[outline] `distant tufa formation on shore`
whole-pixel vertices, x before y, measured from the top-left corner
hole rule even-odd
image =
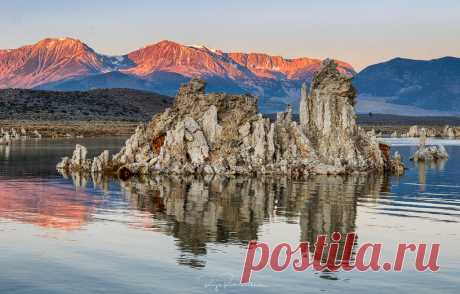
[[[408,138],[417,137],[421,137],[423,133],[427,137],[435,137],[452,138],[456,138],[460,137],[460,127],[446,125],[442,128],[432,127],[423,127],[416,125],[412,125],[409,129],[407,133],[401,135],[401,137],[410,137]],[[392,134],[392,137],[398,137],[397,131]]]
[[[389,146],[378,142],[374,134],[366,132],[357,126],[354,108],[356,94],[350,79],[339,72],[334,61],[327,59],[322,64],[321,68],[314,78],[309,91],[305,85],[302,86],[300,108],[300,123],[293,121],[291,107],[277,115],[276,121],[272,122],[258,113],[257,98],[251,95],[231,95],[223,93],[205,93],[206,82],[194,78],[187,84],[182,85],[176,97],[174,105],[165,111],[156,115],[149,124],[139,126],[133,136],[127,140],[121,151],[110,159],[107,150],[93,160],[87,159],[87,149],[79,144],[71,158],[64,158],[57,168],[64,171],[83,171],[97,173],[117,173],[123,179],[134,175],[165,174],[210,174],[233,175],[278,174],[297,176],[313,174],[327,174],[332,175],[390,171],[402,174],[404,169],[399,156],[391,159]]]
[[[14,141],[18,140],[37,139],[41,139],[42,135],[36,130],[32,132],[28,132],[25,128],[21,128],[18,132],[15,128],[11,128],[11,130],[6,130],[2,128],[0,130],[0,145],[9,145]]]
[[[44,134],[44,135],[37,130],[27,130],[24,126],[19,129],[14,128],[8,129],[0,128],[0,145],[9,145],[17,141],[25,141],[31,139],[41,139],[50,134]],[[77,135],[75,136],[71,134],[67,133],[61,137],[66,138],[83,138],[83,135]],[[58,138],[57,134],[51,137],[52,139]]]

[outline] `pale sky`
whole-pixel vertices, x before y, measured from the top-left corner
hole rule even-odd
[[[358,70],[368,65],[397,57],[404,57],[416,59],[428,59],[446,56],[460,56],[460,0],[324,0],[320,1],[300,0],[195,0],[191,1],[163,0],[133,0],[129,1],[109,0],[98,1],[82,0],[78,1],[52,0],[31,1],[25,0],[0,0],[0,48],[6,49],[34,43],[46,37],[71,37],[80,39],[98,52],[113,55],[124,54],[144,46],[166,39],[188,45],[201,44],[226,51],[260,52],[287,57],[337,58],[350,63]]]

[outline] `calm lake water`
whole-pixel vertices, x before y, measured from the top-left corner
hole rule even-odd
[[[201,179],[190,177],[161,177],[124,182],[73,175],[63,177],[55,171],[55,165],[62,156],[70,155],[76,143],[85,144],[93,155],[105,149],[118,150],[124,139],[80,139],[74,140],[17,142],[10,147],[0,146],[0,293],[267,293],[396,293],[403,292],[430,293],[460,293],[460,141],[445,141],[450,157],[446,162],[414,165],[407,160],[416,149],[414,140],[390,140],[404,157],[409,169],[402,177],[367,176],[343,177],[315,177],[302,181],[292,181],[285,178],[235,179],[212,177]],[[329,234],[333,231],[358,233],[357,245],[367,242],[383,243],[383,257],[391,261],[398,242],[441,243],[440,272],[415,272],[409,257],[403,272],[350,272],[320,273],[309,270],[300,273],[289,270],[279,273],[267,269],[252,276],[252,284],[242,287],[239,283],[247,242],[254,239],[274,245],[284,241],[296,245],[301,241],[313,242],[318,234]]]

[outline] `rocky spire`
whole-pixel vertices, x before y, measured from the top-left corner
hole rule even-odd
[[[308,104],[307,106],[308,100],[308,87],[306,82],[303,82],[301,88],[301,96],[299,109],[300,123],[303,132],[306,132],[308,125],[309,118],[308,113]]]
[[[353,107],[355,99],[355,91],[349,78],[338,71],[336,63],[330,59],[325,59],[319,71],[312,81],[310,92],[308,96],[305,87],[302,92],[300,111],[300,122],[304,131],[316,149],[321,160],[328,164],[334,164],[337,159],[347,161],[354,160],[356,156],[355,140],[358,130],[355,118],[355,113]]]

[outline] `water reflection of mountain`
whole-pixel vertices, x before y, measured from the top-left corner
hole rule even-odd
[[[139,209],[151,213],[156,226],[161,226],[160,230],[175,237],[181,253],[178,262],[195,267],[205,266],[202,256],[207,253],[207,243],[211,242],[244,244],[250,240],[258,239],[258,233],[261,225],[275,216],[285,217],[286,221],[299,223],[301,232],[300,241],[314,242],[318,234],[330,234],[336,230],[344,234],[355,231],[356,208],[358,195],[364,195],[378,197],[379,193],[388,189],[388,179],[384,177],[363,176],[345,177],[321,177],[317,176],[304,181],[293,181],[286,178],[237,178],[211,177],[207,178],[185,177],[160,177],[149,179],[132,180],[121,184],[130,202]]]
[[[42,227],[66,230],[74,230],[79,229],[88,222],[96,204],[90,205],[93,201],[91,196],[82,192],[78,192],[58,186],[50,185],[50,183],[31,178],[13,180],[0,178],[0,218],[12,220],[35,225]]]

